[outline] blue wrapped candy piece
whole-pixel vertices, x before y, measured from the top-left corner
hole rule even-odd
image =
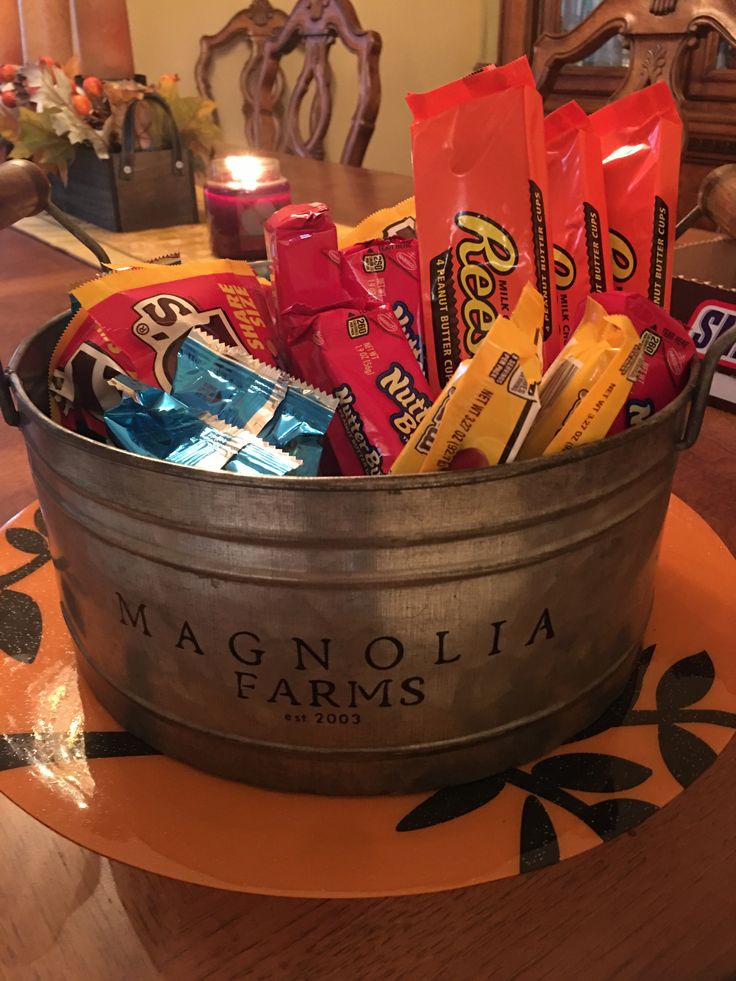
[[[337,399],[299,381],[279,369],[261,363],[243,350],[227,347],[195,327],[180,348],[172,394],[189,406],[197,416],[206,410],[234,427],[258,434],[268,443],[298,457],[303,462],[294,475],[317,476],[322,450],[322,441],[337,408]]]
[[[274,416],[260,433],[261,437],[269,443],[297,456],[303,462],[293,476],[317,476],[323,447],[322,441],[336,410],[337,399],[289,377],[288,389]]]
[[[122,375],[109,382],[124,396],[119,404],[105,412],[104,418],[111,436],[117,445],[131,452],[161,460],[209,470],[223,470],[246,475],[283,475],[297,469],[302,461],[270,445],[250,432],[230,425],[208,412],[196,417],[190,408],[170,394]]]
[[[196,417],[207,411],[229,424],[258,434],[272,417],[286,394],[286,378],[278,368],[257,361],[245,351],[224,345],[197,328],[191,330],[178,352],[176,372],[172,387],[172,395],[188,406]]]

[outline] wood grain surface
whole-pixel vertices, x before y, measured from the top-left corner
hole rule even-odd
[[[633,832],[571,860],[538,873],[463,890],[418,897],[357,901],[306,901],[240,895],[172,881],[104,859],[66,841],[0,797],[0,977],[11,981],[33,979],[112,981],[158,979],[257,979],[283,981],[319,979],[568,979],[723,979],[736,977],[736,740],[691,788]],[[89,274],[89,268],[15,231],[0,232],[0,355],[4,361],[20,339],[64,306],[65,291],[72,282]],[[708,408],[699,444],[681,457],[674,487],[735,551],[736,416]],[[330,201],[336,220],[351,223],[411,192],[407,178],[292,158],[287,165],[296,198]],[[20,435],[0,423],[0,519],[9,518],[34,497]]]

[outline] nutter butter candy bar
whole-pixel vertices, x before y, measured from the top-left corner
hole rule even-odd
[[[686,328],[654,303],[639,295],[619,292],[614,292],[596,296],[596,300],[609,314],[624,315],[632,322],[641,340],[642,367],[623,408],[616,418],[609,432],[613,434],[642,422],[674,400],[684,387],[688,377],[690,364],[695,354],[695,345]]]
[[[396,236],[356,244],[342,251],[342,255],[364,289],[379,302],[386,303],[391,307],[408,338],[422,369],[426,367],[424,355],[422,333],[422,306],[417,241],[413,238],[401,238]]]
[[[424,295],[424,329],[429,379],[436,393],[447,383],[461,359],[473,356],[498,315],[509,316],[527,282],[534,284],[545,300],[544,339],[546,363],[551,362],[561,348],[561,339],[553,321],[555,300],[546,222],[547,178],[542,102],[526,59],[520,59],[501,68],[488,68],[428,93],[406,97],[414,117],[412,132],[417,226]]]
[[[210,412],[229,424],[258,434],[273,416],[286,393],[286,376],[278,369],[258,362],[241,349],[229,348],[195,328],[184,340],[178,354],[176,372],[172,387],[172,394],[191,409],[195,415]]]
[[[339,238],[339,249],[346,249],[353,245],[373,239],[394,237],[407,238],[416,238],[416,217],[415,198],[411,197],[390,208],[382,209],[370,215],[356,226],[348,231],[344,232]]]
[[[336,230],[324,205],[296,205],[276,213],[269,221],[268,244],[276,266],[275,272],[280,336],[285,367],[302,380],[333,395],[338,400],[337,417],[327,432],[328,458],[334,461],[342,474],[386,473],[431,401],[428,386],[402,327],[391,309],[371,296],[360,283],[344,257],[336,249]]]
[[[665,82],[658,82],[604,106],[591,116],[591,123],[601,142],[612,253],[612,269],[615,287],[646,296],[661,307],[669,310],[682,136],[682,125],[672,93]]]
[[[319,309],[346,298],[339,266],[325,261],[328,254],[337,252],[337,231],[326,204],[316,203],[289,205],[274,213],[265,224],[267,250],[272,263],[272,273],[277,313],[278,317],[296,303],[312,309]]]
[[[387,473],[405,443],[416,429],[431,401],[428,385],[411,350],[409,343],[393,313],[387,306],[369,300],[352,306],[343,306],[319,312],[291,313],[286,334],[292,365],[296,373],[311,383],[332,393],[338,399],[337,418],[328,430],[327,439],[341,472],[346,475]]]
[[[460,364],[436,401],[427,411],[416,431],[392,466],[392,474],[402,474],[491,465],[513,461],[539,409],[539,386],[542,375],[542,355],[541,344],[544,316],[543,296],[529,286],[522,294],[511,319],[500,317],[494,321],[473,358]]]
[[[583,319],[568,343],[543,378],[540,390],[541,408],[518,457],[523,460],[571,449],[605,437],[626,400],[641,369],[641,347],[637,331],[627,317],[607,314],[601,305],[589,297]]]
[[[611,260],[605,187],[599,137],[593,132],[589,118],[577,103],[571,101],[546,117],[544,126],[547,154],[549,189],[549,227],[553,249],[558,321],[564,344],[568,340],[575,326],[575,314],[588,295],[605,291],[610,286],[610,264]]]
[[[101,421],[104,410],[110,405],[108,379],[122,373],[169,391],[176,367],[176,355],[185,335],[194,327],[203,328],[222,343],[259,353],[262,360],[273,360],[273,323],[260,285],[247,264],[225,260],[205,260],[169,267],[152,265],[104,275],[74,290],[74,296],[81,305],[52,353],[49,371],[52,418],[72,428],[84,426],[91,431],[104,431]]]

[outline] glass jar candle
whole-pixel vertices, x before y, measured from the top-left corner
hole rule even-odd
[[[265,258],[264,224],[270,215],[291,201],[289,184],[281,173],[279,161],[274,158],[249,155],[232,155],[215,159],[211,162],[204,192],[212,252],[216,257],[253,260]]]

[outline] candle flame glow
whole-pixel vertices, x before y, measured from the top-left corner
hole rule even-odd
[[[231,185],[243,188],[248,191],[253,190],[259,185],[265,169],[264,162],[261,158],[242,155],[234,155],[225,157],[225,163],[232,177]]]

